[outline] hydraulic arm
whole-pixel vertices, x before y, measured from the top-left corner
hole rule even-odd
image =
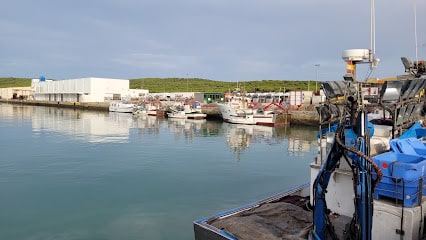
[[[352,222],[352,231],[351,235],[355,239],[371,239],[372,220],[373,212],[373,190],[375,186],[380,180],[382,176],[380,168],[373,162],[369,156],[369,135],[371,128],[367,128],[366,114],[362,111],[357,113],[357,122],[348,126],[341,124],[336,132],[334,140],[325,160],[313,184],[314,196],[314,210],[313,229],[311,233],[313,239],[319,239],[336,238],[334,232],[333,228],[328,217],[328,211],[325,196],[331,175],[339,164],[342,157],[349,158],[353,173],[353,184],[355,199],[354,197],[355,210]],[[341,140],[347,138],[354,138],[349,141],[344,141],[354,143],[350,146]],[[373,168],[376,173],[376,179],[373,181]]]

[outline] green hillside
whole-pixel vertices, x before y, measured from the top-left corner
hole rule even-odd
[[[257,81],[233,82],[227,82],[196,78],[140,78],[136,79],[130,79],[130,89],[148,89],[150,93],[167,92],[223,92],[235,90],[237,88],[244,91],[251,92],[263,92],[293,90],[308,90],[308,81],[278,80],[263,80]],[[27,87],[31,86],[31,78],[14,78],[10,77],[8,78],[0,78],[0,88],[17,87]],[[315,81],[310,81],[310,90],[315,90]]]
[[[8,78],[0,78],[0,88],[19,87],[30,87],[31,85],[31,79],[29,78],[14,78],[10,77]]]
[[[247,82],[227,82],[210,80],[206,79],[192,78],[143,78],[141,79],[130,79],[130,89],[148,89],[151,93],[162,92],[223,92],[235,90],[237,88],[250,92],[261,92],[293,90],[308,90],[308,81],[277,80],[245,81]],[[315,90],[315,82],[311,81],[310,89]]]

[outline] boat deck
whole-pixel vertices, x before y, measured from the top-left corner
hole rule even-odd
[[[230,234],[234,237],[238,239],[256,240],[261,239],[269,240],[288,239],[302,239],[307,237],[312,225],[312,212],[304,209],[303,206],[309,201],[309,197],[288,196],[275,202],[267,203],[243,212],[238,213],[232,216],[225,218],[215,218],[207,221],[207,223]],[[256,231],[251,230],[256,228]]]

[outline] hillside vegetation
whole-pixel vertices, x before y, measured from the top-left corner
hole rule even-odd
[[[0,88],[19,87],[30,87],[31,85],[31,79],[29,78],[15,78],[9,77],[11,78],[0,78]]]
[[[245,81],[247,82],[226,82],[195,78],[144,78],[140,79],[130,79],[130,89],[148,89],[151,93],[164,92],[221,92],[232,91],[237,88],[249,92],[262,92],[294,90],[308,90],[308,81],[277,80]],[[315,90],[315,81],[310,81],[310,90]]]
[[[308,90],[308,81],[276,80],[247,81],[243,82],[227,82],[210,80],[206,79],[192,78],[142,78],[138,79],[130,79],[130,89],[148,89],[150,93],[167,92],[221,92],[232,91],[238,88],[241,90],[249,92],[274,92],[290,90]],[[17,87],[31,87],[31,78],[0,78],[0,88]],[[310,81],[310,90],[315,90],[315,81]]]

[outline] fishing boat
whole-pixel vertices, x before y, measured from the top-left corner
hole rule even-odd
[[[151,99],[148,101],[144,101],[137,104],[136,103],[135,111],[132,113],[136,116],[148,116],[165,117],[166,115],[166,111],[159,100],[155,100]]]
[[[186,104],[182,106],[173,106],[169,112],[167,112],[167,116],[170,118],[189,119],[194,119],[199,120],[204,119],[208,116],[206,115],[208,114],[202,113],[200,108],[194,108],[187,104]]]
[[[249,103],[247,99],[233,99],[225,103],[217,103],[218,108],[221,116],[224,121],[229,123],[253,125],[276,126],[288,125],[290,122],[290,116],[283,107],[278,104],[273,102],[263,107],[259,104],[256,108],[255,106]]]
[[[157,105],[152,103],[149,103],[145,105],[145,109],[146,113],[148,116],[165,117],[166,115],[166,111],[161,108],[161,107]]]
[[[147,109],[139,107],[136,107],[135,112],[134,110],[133,115],[138,116],[147,116],[148,114],[148,113]]]
[[[116,102],[110,102],[109,105],[109,111],[112,112],[130,113],[133,113],[137,107],[138,106],[132,103],[122,101],[118,101]]]
[[[346,62],[347,71],[343,81],[322,82],[321,87],[326,96],[326,101],[317,107],[319,118],[318,143],[319,147],[318,156],[310,163],[311,177],[307,183],[265,199],[194,221],[195,240],[254,239],[424,239],[426,235],[426,186],[423,180],[426,175],[426,130],[423,126],[421,113],[425,103],[423,92],[426,85],[425,65],[423,61],[411,62],[406,58],[402,58],[407,73],[394,81],[386,81],[377,85],[381,89],[376,103],[365,101],[362,91],[365,82],[356,81],[356,64],[368,63],[375,67],[376,60],[371,49],[352,49],[344,51],[342,57]],[[376,121],[369,121],[370,109],[381,109],[389,113],[386,119],[372,118]]]
[[[152,108],[147,110],[147,115],[149,116],[164,117],[166,116],[166,111],[161,109],[155,109]]]

